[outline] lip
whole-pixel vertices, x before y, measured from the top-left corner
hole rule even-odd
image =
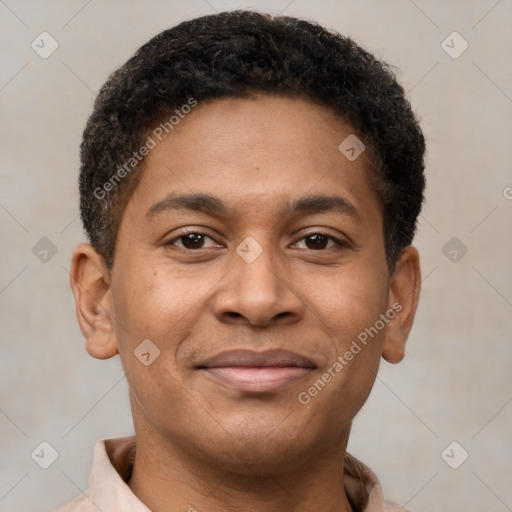
[[[240,391],[257,393],[272,392],[284,389],[305,378],[316,369],[316,365],[310,360],[296,353],[285,350],[270,350],[262,352],[257,352],[249,350],[231,350],[219,354],[208,359],[201,365],[196,368],[203,371],[212,378]]]

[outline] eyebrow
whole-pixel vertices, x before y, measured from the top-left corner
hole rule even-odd
[[[151,206],[146,212],[145,217],[148,220],[166,211],[181,210],[187,210],[197,212],[201,212],[213,216],[227,216],[229,209],[220,198],[207,194],[188,194],[178,195],[172,192],[162,200]],[[353,217],[358,220],[361,220],[361,213],[351,202],[341,196],[333,195],[312,195],[302,197],[292,201],[285,201],[282,211],[282,215],[297,214],[310,214],[330,212],[335,211]]]

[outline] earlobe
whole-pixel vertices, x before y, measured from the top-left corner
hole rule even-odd
[[[81,331],[86,340],[86,347],[89,354],[97,359],[106,359],[118,354],[117,341],[114,327],[109,274],[103,258],[90,244],[80,244],[73,252],[70,276],[70,284],[75,300],[77,316]]]
[[[396,313],[386,326],[382,357],[390,363],[398,363],[403,359],[405,352],[405,345],[412,327],[418,303],[421,285],[421,276],[419,260],[419,254],[416,248],[411,245],[402,250],[396,264],[395,270],[391,278],[388,304],[388,308],[393,309]]]

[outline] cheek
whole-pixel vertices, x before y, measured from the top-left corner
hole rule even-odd
[[[118,275],[112,290],[112,295],[116,320],[116,333],[121,361],[129,384],[133,410],[143,411],[143,415],[156,423],[163,421],[161,417],[168,409],[166,402],[173,396],[173,408],[177,407],[187,415],[186,401],[179,383],[180,377],[175,358],[176,348],[191,333],[195,320],[191,312],[196,297],[183,282],[165,273],[163,268],[158,269],[148,265],[133,269],[128,273],[120,264]]]
[[[386,282],[379,272],[367,267],[359,270],[355,264],[351,267],[334,272],[329,276],[317,277],[309,275],[305,281],[295,289],[300,290],[307,306],[317,315],[319,320],[338,341],[338,349],[342,349],[344,344],[349,342],[379,319],[379,315],[385,311],[387,302],[387,293]]]
[[[336,350],[331,360],[323,370],[328,376],[329,383],[318,398],[324,410],[335,417],[355,415],[366,400],[374,382],[380,361],[385,329],[385,324],[381,319],[381,314],[386,313],[388,292],[386,273],[376,266],[366,265],[359,270],[355,265],[350,271],[337,273],[333,279],[326,280],[323,294],[317,294],[318,306],[316,311],[321,311],[321,321],[334,341]]]
[[[140,352],[139,347],[144,340],[149,340],[158,348],[153,350],[159,354],[153,366],[152,373],[146,377],[155,381],[155,390],[162,383],[181,378],[180,369],[177,363],[178,351],[186,342],[197,327],[200,317],[208,309],[209,291],[221,277],[211,272],[207,275],[197,269],[197,276],[185,275],[169,262],[160,260],[152,263],[146,262],[137,267],[130,265],[119,265],[117,279],[112,289],[112,295],[116,320],[116,333],[120,357],[125,369],[140,374],[140,361],[133,356]],[[171,373],[159,375],[154,374],[161,365],[161,371]]]
[[[158,344],[168,341],[166,336],[174,326],[180,327],[180,324],[186,323],[186,312],[190,310],[190,303],[194,297],[184,283],[167,275],[164,271],[148,264],[132,267],[127,272],[122,266],[119,270],[118,278],[112,292],[115,314],[119,324],[118,338],[121,345],[131,344],[146,338],[150,338]]]
[[[354,272],[345,274],[338,273],[335,279],[326,280],[322,294],[318,290],[310,295],[314,300],[315,321],[330,339],[329,356],[325,367],[321,368],[316,380],[303,389],[302,402],[309,401],[316,412],[314,422],[319,421],[317,427],[330,423],[331,434],[335,435],[339,426],[345,425],[355,416],[367,399],[375,380],[381,358],[384,330],[372,330],[386,308],[386,289],[368,270],[365,275]]]

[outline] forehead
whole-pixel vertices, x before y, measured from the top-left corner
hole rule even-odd
[[[364,151],[356,160],[349,160],[339,149],[340,144],[354,133],[350,125],[327,109],[302,99],[267,95],[259,95],[246,99],[222,99],[200,103],[160,140],[151,132],[155,145],[144,161],[141,180],[127,207],[138,209],[155,213],[158,203],[163,204],[168,196],[204,194],[222,199],[226,212],[232,215],[247,213],[260,216],[274,211],[280,213],[305,196],[337,196],[353,206],[369,221],[369,216],[381,215],[377,197],[366,172],[371,162]]]

